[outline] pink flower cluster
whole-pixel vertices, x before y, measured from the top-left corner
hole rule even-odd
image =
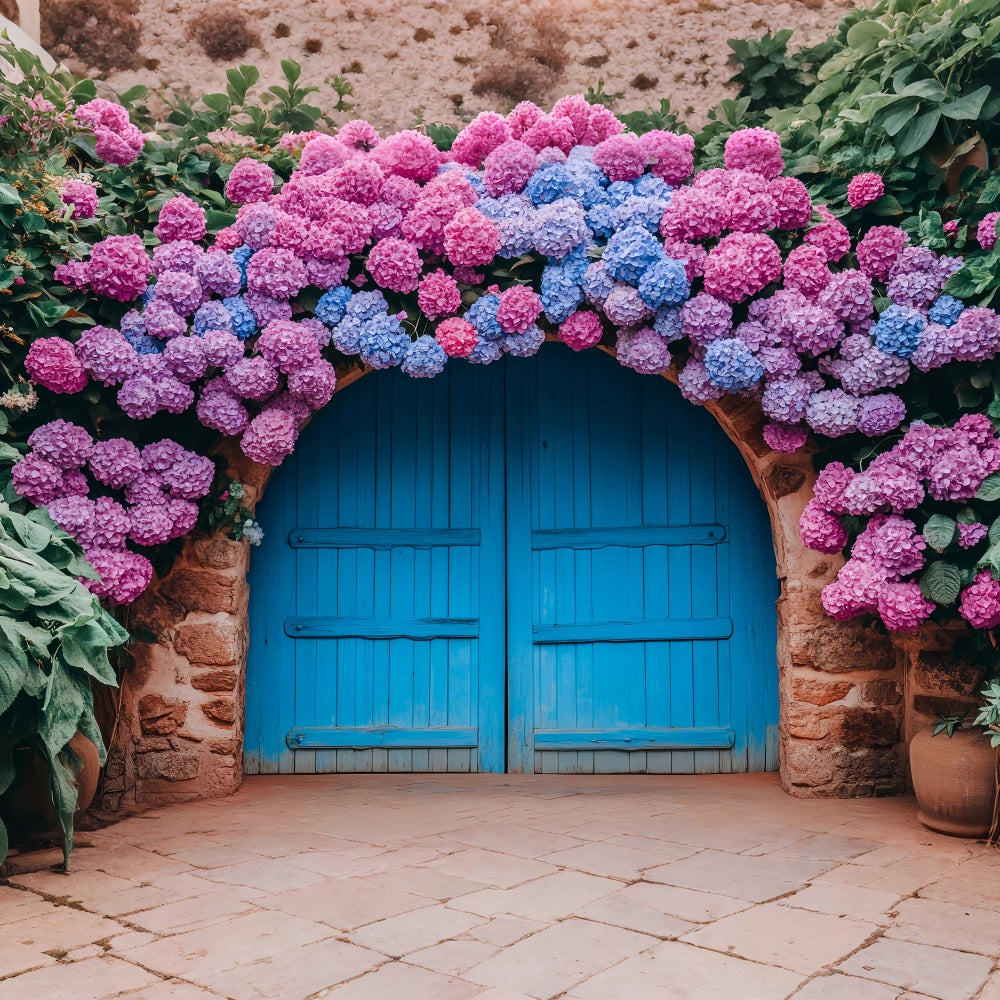
[[[80,543],[100,579],[82,581],[97,595],[119,605],[133,602],[148,585],[154,572],[147,557],[128,548],[129,542],[142,547],[158,545],[190,533],[200,513],[196,501],[209,493],[215,470],[211,460],[187,450],[168,438],[140,448],[122,437],[95,441],[83,427],[58,419],[37,427],[27,439],[31,451],[12,468],[12,483],[17,492],[38,506],[47,508],[52,519]]]
[[[901,516],[920,507],[927,498],[966,506],[976,495],[986,479],[1000,469],[1000,444],[989,418],[981,414],[967,414],[950,427],[936,427],[916,421],[894,447],[875,458],[863,471],[857,472],[837,462],[825,466],[815,483],[814,492],[800,519],[800,535],[808,548],[831,554],[841,551],[850,540],[843,515],[861,516],[867,520],[836,580],[823,589],[823,607],[834,619],[845,620],[876,612],[891,631],[913,631],[935,608],[912,578],[925,567],[927,542],[913,518]],[[1000,625],[1000,585],[986,572],[963,591],[958,611],[976,628]],[[958,524],[955,538],[959,548],[973,548],[986,540],[985,524]]]
[[[141,152],[144,144],[144,135],[129,119],[127,111],[120,105],[98,98],[82,105],[75,110],[75,119],[92,129],[96,139],[95,152],[100,159],[112,164],[126,166],[135,161]]]

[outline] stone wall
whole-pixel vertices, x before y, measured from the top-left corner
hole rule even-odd
[[[865,796],[898,793],[906,787],[906,742],[913,732],[955,697],[974,693],[979,673],[956,671],[951,662],[952,631],[934,629],[898,644],[869,626],[837,624],[823,614],[819,598],[822,587],[834,576],[840,560],[804,549],[798,537],[797,520],[811,494],[812,462],[810,454],[781,455],[769,451],[761,436],[762,417],[755,402],[730,396],[709,408],[742,453],[762,493],[771,518],[781,592],[777,607],[780,720],[780,766],[783,788],[797,796]],[[131,623],[147,626],[159,637],[156,643],[137,645],[136,664],[124,681],[121,714],[104,788],[104,807],[117,808],[231,794],[241,784],[247,626],[249,546],[221,537],[192,536],[168,575],[154,584],[133,609]],[[247,503],[252,508],[265,487],[270,470],[249,462],[234,449],[225,454],[233,475],[248,485]],[[362,373],[354,371],[337,386],[342,389]]]

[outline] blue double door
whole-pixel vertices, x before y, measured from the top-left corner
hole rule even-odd
[[[561,344],[549,344],[530,362],[510,358],[485,368],[456,363],[432,381],[414,381],[396,371],[372,374],[341,392],[304,432],[298,451],[275,476],[257,514],[267,535],[252,564],[245,759],[248,773],[451,771],[707,773],[775,769],[776,756],[775,566],[765,508],[741,458],[708,414],[689,405],[666,379],[638,376],[597,350],[575,355]]]

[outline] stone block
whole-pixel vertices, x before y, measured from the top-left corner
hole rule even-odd
[[[815,740],[825,739],[829,735],[831,728],[831,718],[829,714],[819,710],[813,706],[805,704],[791,704],[786,713],[786,726],[788,735],[796,739]]]
[[[789,738],[786,742],[784,750],[784,760],[783,781],[791,786],[804,786],[813,788],[829,784],[834,778],[834,765],[827,748],[816,743],[801,741]]]
[[[235,707],[232,699],[220,698],[206,703],[201,706],[203,712],[208,718],[217,723],[225,725],[230,725],[234,723],[235,719]]]
[[[873,706],[886,707],[898,705],[902,699],[901,684],[896,680],[877,680],[866,683],[862,689],[862,700],[866,703]]]
[[[845,746],[851,748],[894,747],[900,742],[900,718],[898,714],[886,709],[872,709],[855,707],[844,710],[832,731],[832,736]]]
[[[244,548],[246,543],[237,542],[228,538],[216,536],[198,538],[194,540],[192,547],[194,557],[200,566],[220,570],[237,568],[245,559]]]
[[[983,683],[984,669],[981,665],[973,665],[961,662],[952,650],[940,651],[921,650],[917,653],[913,665],[913,678],[917,686],[925,693],[949,698],[975,696]]]
[[[173,782],[190,780],[196,778],[199,772],[199,755],[191,752],[175,751],[167,751],[140,755],[137,760],[137,768],[138,776],[143,779],[161,779]]]
[[[185,623],[177,627],[174,633],[174,647],[193,664],[215,666],[230,666],[240,662],[246,650],[247,630],[233,617],[221,621]]]
[[[138,710],[140,725],[143,733],[149,735],[166,736],[176,731],[185,721],[187,709],[186,705],[178,702],[168,701],[158,694],[150,694],[140,697],[138,705]]]
[[[955,715],[962,716],[977,708],[977,701],[972,698],[948,697],[918,694],[913,697],[913,709],[916,714],[932,719],[941,716]]]
[[[796,701],[805,702],[818,706],[824,706],[834,702],[844,700],[856,684],[852,680],[844,679],[830,679],[821,674],[804,675],[800,673],[795,673],[792,678],[792,698]]]
[[[208,613],[224,612],[234,614],[239,613],[243,587],[237,587],[238,580],[213,571],[187,568],[173,570],[163,582],[160,589],[162,596],[186,612],[198,611]]]
[[[765,482],[775,500],[797,492],[806,484],[807,474],[803,468],[784,462],[776,462],[768,468],[765,474]]]
[[[794,627],[789,629],[789,651],[792,667],[810,667],[828,673],[844,673],[896,669],[898,652],[888,636],[880,635],[870,628],[831,622],[811,627]]]
[[[242,740],[237,738],[232,739],[210,740],[206,745],[210,753],[217,755],[225,755],[235,757],[242,753]]]
[[[234,691],[239,676],[234,669],[224,668],[217,668],[197,673],[191,679],[191,684],[195,689],[208,692]]]

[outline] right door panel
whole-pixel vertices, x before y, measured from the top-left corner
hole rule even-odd
[[[589,351],[577,358],[564,345],[548,344],[530,365],[507,364],[509,770],[515,771],[708,773],[776,768],[775,573],[769,526],[761,499],[740,456],[709,415],[688,404],[667,380],[636,375],[601,352]]]

